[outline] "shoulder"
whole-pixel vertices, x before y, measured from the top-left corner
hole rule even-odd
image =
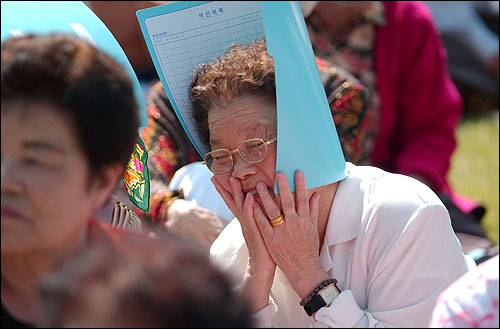
[[[403,269],[411,269],[426,272],[441,278],[444,274],[449,277],[444,282],[449,285],[450,279],[456,278],[466,272],[469,263],[461,250],[459,242],[452,228],[448,211],[434,192],[424,184],[417,180],[407,176],[391,173],[372,167],[357,167],[353,169],[350,165],[349,169],[353,191],[351,198],[345,201],[344,211],[335,213],[335,218],[343,218],[343,221],[354,221],[358,226],[356,232],[356,247],[360,253],[368,257],[367,262],[373,265],[374,274],[396,265]],[[352,207],[361,209],[353,212]],[[411,275],[417,275],[416,271]],[[347,214],[346,218],[341,216]]]
[[[100,249],[105,248],[114,250],[120,252],[131,254],[148,249],[163,249],[176,250],[180,252],[184,252],[190,248],[176,237],[176,236],[168,234],[161,238],[153,235],[146,235],[146,234],[122,228],[114,227],[106,223],[101,222],[95,219],[91,219],[89,223],[89,249]]]
[[[426,185],[416,179],[406,175],[389,172],[376,167],[368,166],[358,166],[348,163],[349,176],[346,180],[347,189],[354,189],[359,191],[365,199],[365,206],[386,206],[407,208],[415,210],[417,208],[430,205],[444,206],[436,194]]]
[[[184,187],[184,195],[187,196],[191,190],[196,191],[192,187],[197,185],[196,182],[200,181],[204,184],[209,183],[210,176],[211,172],[200,162],[197,161],[183,166],[176,171],[175,172],[168,186],[169,190],[176,190]]]
[[[354,193],[359,194],[358,199],[362,209],[360,213],[362,232],[368,233],[375,230],[379,234],[396,236],[408,231],[410,226],[420,226],[433,225],[446,229],[451,225],[448,212],[436,194],[427,186],[421,182],[411,177],[399,174],[390,173],[374,167],[349,165],[350,176],[347,181],[352,199],[356,199]]]
[[[177,170],[175,175],[174,176],[174,177],[179,176],[178,180],[186,176],[200,175],[207,176],[207,171],[210,173],[210,171],[204,169],[207,167],[203,165],[201,161],[196,161],[183,166]]]

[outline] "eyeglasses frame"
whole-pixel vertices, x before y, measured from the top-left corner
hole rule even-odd
[[[205,154],[202,164],[208,166],[206,161],[206,157],[210,154],[217,151],[228,151],[232,162],[232,167],[227,170],[223,172],[217,173],[212,172],[209,167],[209,170],[215,175],[221,175],[226,173],[232,170],[234,166],[234,159],[232,155],[232,154],[236,152],[241,153],[238,148],[242,144],[251,141],[255,140],[259,140],[263,142],[267,152],[269,152],[267,148],[269,144],[273,143],[273,142],[277,141],[277,137],[275,137],[267,141],[263,141],[265,140],[261,138],[256,137],[258,138],[251,138],[238,143],[237,147],[233,150],[224,149],[224,148],[214,150],[209,152]],[[266,155],[262,160],[256,161],[249,161],[240,155],[243,161],[250,164],[258,163],[263,161],[267,156],[267,153]]]

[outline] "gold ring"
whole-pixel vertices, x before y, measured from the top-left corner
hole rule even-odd
[[[282,223],[283,225],[284,219],[283,215],[281,215],[276,218],[270,221],[270,224],[274,227],[280,226]]]

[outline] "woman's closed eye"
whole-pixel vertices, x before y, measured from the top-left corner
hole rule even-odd
[[[260,149],[262,145],[262,143],[253,143],[249,145],[248,146],[247,148],[249,153],[252,153],[260,151]]]
[[[37,166],[49,168],[57,168],[63,163],[66,152],[62,148],[48,143],[40,142],[29,142],[24,145],[23,154],[23,162],[30,166]]]
[[[222,163],[229,161],[231,159],[227,156],[222,155],[220,156],[214,156],[213,159],[215,162]]]
[[[43,167],[47,168],[52,169],[59,167],[63,161],[59,155],[39,154],[41,155],[26,155],[23,160],[23,162],[27,165],[31,167]]]
[[[213,159],[218,160],[227,158],[227,155],[221,152],[214,152],[216,153],[212,153],[211,155]]]

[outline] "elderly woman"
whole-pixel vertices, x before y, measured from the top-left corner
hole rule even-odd
[[[267,54],[265,41],[256,41],[247,46],[234,45],[214,63],[205,64],[195,72],[190,95],[200,133],[212,150],[204,156],[205,163],[214,174],[212,180],[219,193],[237,218],[229,223],[211,247],[211,260],[230,273],[239,290],[249,298],[254,319],[259,326],[298,327],[310,326],[327,327],[425,327],[428,323],[438,293],[468,270],[468,264],[450,224],[448,213],[436,195],[423,184],[413,178],[389,173],[374,167],[359,167],[348,163],[349,176],[341,181],[310,189],[306,189],[306,178],[300,170],[295,175],[296,192],[292,193],[284,174],[275,172],[277,156],[276,143],[288,143],[277,136],[276,88],[273,58]],[[280,194],[272,192],[276,181]]]
[[[133,149],[138,127],[138,115],[132,85],[124,69],[112,58],[76,37],[62,34],[30,35],[6,40],[1,49],[1,194],[1,282],[2,326],[11,327],[35,325],[40,308],[37,287],[43,277],[85,250],[99,236],[113,235],[113,242],[120,235],[134,233],[115,230],[93,219],[93,215],[107,200],[124,171]]]

